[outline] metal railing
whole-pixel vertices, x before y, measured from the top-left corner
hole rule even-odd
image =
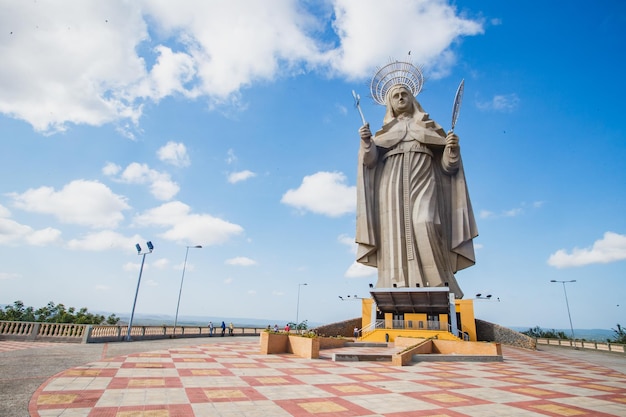
[[[376,330],[381,329],[395,329],[418,330],[425,330],[444,331],[451,332],[451,327],[448,323],[439,321],[406,320],[390,320],[378,319],[360,330],[361,337],[365,338]]]

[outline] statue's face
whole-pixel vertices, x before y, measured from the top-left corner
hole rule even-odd
[[[392,89],[389,94],[391,94],[390,98],[390,102],[395,114],[411,111],[413,104],[411,98],[411,94],[406,88],[402,87],[398,87]]]

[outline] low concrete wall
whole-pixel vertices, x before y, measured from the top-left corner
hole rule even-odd
[[[496,324],[481,320],[476,319],[477,340],[482,341],[495,342],[527,349],[536,350],[536,343],[535,339],[513,330]]]
[[[392,366],[405,366],[410,364],[413,360],[413,355],[418,354],[424,354],[432,352],[433,340],[428,339],[424,339],[413,345],[408,347],[404,350],[393,355],[392,358]],[[413,338],[400,338],[403,339],[411,339]],[[404,340],[402,341],[406,343],[408,341]],[[413,343],[417,340],[413,339]]]
[[[319,338],[315,338],[290,335],[288,342],[289,348],[289,352],[295,355],[303,358],[312,359],[319,359],[320,342]]]
[[[405,366],[413,362],[418,358],[418,360],[463,361],[487,361],[491,360],[498,361],[502,360],[502,353],[501,344],[497,343],[474,342],[468,341],[455,341],[431,339],[421,339],[400,337],[396,339],[395,346],[406,347],[406,349],[393,355],[392,360],[392,365],[397,366]]]
[[[501,356],[502,354],[501,343],[472,342],[470,341],[457,342],[441,340],[433,340],[433,349],[431,353],[448,355],[452,354],[459,355],[479,355],[483,356],[486,355]]]
[[[315,359],[319,358],[320,342],[319,338],[315,337],[306,337],[282,333],[266,332],[261,332],[260,343],[260,348],[261,354],[267,354],[290,353],[303,358],[311,359]]]
[[[287,333],[278,333],[262,332],[260,338],[260,348],[261,354],[268,354],[285,353],[289,351],[288,345],[289,337]]]
[[[325,337],[319,337],[320,345],[320,350],[327,349],[331,349],[340,348],[345,346],[347,342],[351,342],[353,340],[352,338],[348,339],[341,338]]]

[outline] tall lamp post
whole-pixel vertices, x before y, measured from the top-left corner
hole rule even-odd
[[[202,246],[200,245],[197,245],[193,246],[186,246],[186,253],[183,268],[180,286],[177,305],[173,333],[173,337],[177,336],[176,335],[177,322],[178,316],[181,297],[184,279],[187,260],[188,254],[190,248],[202,248]]]
[[[570,326],[572,338],[574,344],[574,348],[576,345],[574,333],[571,316],[568,301],[565,283],[572,283],[577,281],[575,280],[562,281],[556,280],[552,280],[549,282],[556,283],[562,283],[563,287],[568,314]]]
[[[137,255],[143,255],[142,258],[137,286],[130,318],[125,341],[131,341],[131,335],[130,337],[134,315],[138,293],[140,285],[145,259],[146,254],[152,253],[154,247],[151,241],[147,241],[146,244],[148,248],[148,252],[142,252],[141,246],[137,243],[135,246],[137,250]]]
[[[297,303],[296,322],[296,329],[299,324],[299,306],[300,292],[301,286],[305,286],[308,284],[306,283],[300,283],[302,284],[298,284],[298,292]]]

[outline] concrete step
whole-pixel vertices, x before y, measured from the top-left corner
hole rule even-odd
[[[382,348],[386,348],[390,347],[390,343],[378,342],[346,342],[344,346],[347,347],[369,347]]]
[[[373,354],[351,353],[333,353],[332,360],[336,362],[342,361],[355,362],[373,361],[374,362],[392,362],[392,354]]]

